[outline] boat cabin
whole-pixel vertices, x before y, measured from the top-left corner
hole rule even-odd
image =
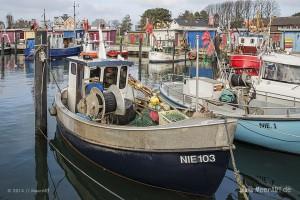
[[[87,93],[91,90],[92,87],[95,87],[102,91],[108,89],[112,85],[116,85],[121,92],[124,93],[128,83],[128,67],[133,65],[133,62],[120,60],[100,59],[85,59],[82,57],[75,56],[68,58],[69,62],[69,72],[68,95],[68,102],[69,110],[73,112],[77,112],[77,105],[81,99],[85,96],[84,92]]]
[[[295,56],[291,55],[277,54],[272,54],[270,55],[266,55],[262,57],[263,62],[263,66],[261,72],[261,79],[272,81],[287,83],[292,84],[300,84],[300,57]]]
[[[246,54],[253,55],[257,54],[257,49],[259,49],[263,42],[263,37],[255,36],[241,36],[238,41],[239,49],[243,54]]]
[[[282,100],[287,100],[290,102],[284,102],[285,106],[286,105],[296,106],[295,101],[299,102],[300,100],[300,57],[284,54],[273,53],[271,54],[263,55],[262,58],[263,64],[257,81],[254,81],[254,85],[257,95],[263,98],[259,100],[268,101],[269,103],[272,99],[270,97],[276,98],[276,104],[282,104]]]

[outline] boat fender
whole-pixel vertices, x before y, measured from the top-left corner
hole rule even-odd
[[[57,114],[56,106],[54,105],[51,106],[51,108],[50,106],[48,110],[51,116],[56,116]]]

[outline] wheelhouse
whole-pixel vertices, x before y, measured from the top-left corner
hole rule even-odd
[[[263,64],[260,76],[261,78],[266,80],[280,82],[292,84],[300,84],[300,57],[289,55],[276,54],[273,54],[269,55],[262,56]]]
[[[68,102],[69,110],[73,112],[77,112],[76,106],[85,94],[83,93],[88,93],[91,87],[96,87],[102,91],[108,89],[111,85],[115,85],[119,88],[121,92],[125,92],[128,82],[128,67],[133,65],[133,62],[120,60],[100,60],[102,59],[94,60],[86,60],[81,57],[75,57],[69,57],[69,71],[68,94]]]

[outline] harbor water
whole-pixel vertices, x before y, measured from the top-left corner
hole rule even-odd
[[[34,62],[25,60],[23,55],[7,55],[0,59],[0,192],[0,199],[75,199],[98,199],[159,200],[215,199],[219,200],[228,199],[242,199],[230,164],[219,188],[213,197],[209,198],[190,196],[184,194],[146,186],[115,175],[99,167],[82,157],[62,139],[54,117],[48,116],[48,138],[37,138],[35,132],[34,97]],[[235,142],[236,148],[234,152],[237,166],[240,171],[242,178],[251,199],[265,200],[274,199],[300,199],[300,156],[272,151],[247,144]],[[189,72],[188,67],[194,64],[189,62],[185,68],[184,63],[176,63],[174,67],[166,64],[148,64],[144,58],[142,69],[143,82],[153,87],[157,87],[161,76],[174,72],[178,74]],[[58,90],[56,82],[61,89],[67,86],[68,72],[68,63],[64,60],[51,61],[48,73],[48,107],[53,103],[54,95]],[[200,68],[200,74],[207,76],[213,75],[208,64]],[[129,70],[133,76],[138,77],[138,67],[134,66]],[[128,58],[136,63],[137,58]],[[47,148],[41,144],[48,144]]]

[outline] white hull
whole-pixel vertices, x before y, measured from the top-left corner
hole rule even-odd
[[[149,54],[149,62],[156,63],[172,63],[173,61],[173,56],[172,54],[168,54],[163,52],[150,51]],[[185,55],[183,54],[175,54],[174,58],[174,62],[178,62],[186,60],[185,59]]]

